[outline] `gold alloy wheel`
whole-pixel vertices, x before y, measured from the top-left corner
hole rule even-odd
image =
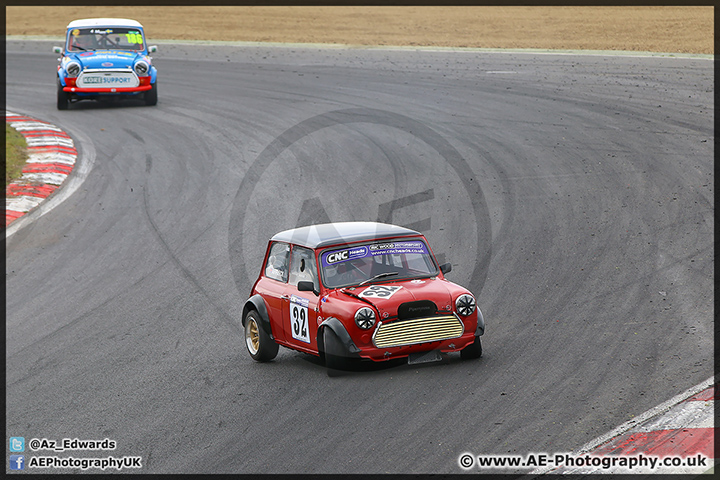
[[[257,324],[253,318],[249,318],[248,323],[246,329],[246,342],[248,349],[253,356],[258,352],[260,345],[259,333]]]

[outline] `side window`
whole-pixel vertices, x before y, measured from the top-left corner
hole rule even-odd
[[[301,281],[312,281],[317,291],[319,286],[315,256],[312,250],[302,247],[294,246],[292,250],[290,266],[289,283],[295,286]]]
[[[265,267],[265,276],[269,278],[283,282],[287,282],[288,278],[288,265],[290,246],[284,243],[274,243],[271,247]]]

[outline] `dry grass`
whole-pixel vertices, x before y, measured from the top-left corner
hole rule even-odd
[[[143,24],[150,39],[190,39],[262,42],[329,43],[356,45],[414,45],[460,47],[616,50],[714,54],[714,12],[711,6],[528,7],[513,6],[427,7],[406,6],[380,7],[269,7],[265,6],[191,7],[133,7],[83,7],[81,17],[123,17],[137,19]],[[43,35],[62,36],[67,23],[79,17],[78,10],[66,7],[42,6],[6,6],[6,35]]]

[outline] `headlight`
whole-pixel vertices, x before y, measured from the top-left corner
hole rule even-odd
[[[476,306],[476,302],[473,296],[468,294],[463,294],[457,298],[456,303],[456,309],[458,314],[462,316],[467,316],[471,314],[475,311]]]
[[[146,76],[149,70],[149,66],[147,62],[143,61],[138,61],[134,66],[135,73],[139,76]]]
[[[356,311],[355,317],[355,321],[358,327],[362,329],[368,329],[372,327],[375,323],[376,319],[374,310],[368,307],[363,307]]]
[[[81,67],[79,63],[75,62],[69,62],[66,67],[67,75],[70,77],[77,77],[81,71]]]

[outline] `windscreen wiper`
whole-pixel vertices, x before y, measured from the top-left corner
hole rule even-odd
[[[379,274],[378,274],[360,283],[359,286],[361,286],[367,283],[383,277],[398,275],[398,272],[384,272]]]

